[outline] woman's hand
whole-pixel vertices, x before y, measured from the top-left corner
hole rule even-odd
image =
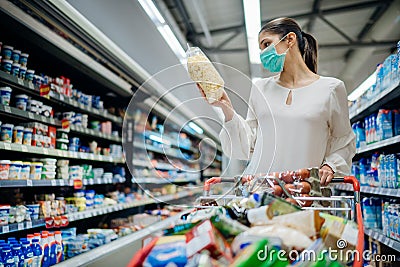
[[[224,113],[225,117],[225,122],[229,121],[233,118],[234,112],[234,110],[231,102],[230,99],[225,90],[224,89],[221,99],[211,103],[211,105],[216,107],[220,107]],[[204,92],[199,83],[196,83],[200,93],[203,97],[207,103],[209,103]]]
[[[331,182],[334,176],[334,173],[332,169],[328,165],[324,165],[319,169],[320,183],[321,185],[326,186]]]

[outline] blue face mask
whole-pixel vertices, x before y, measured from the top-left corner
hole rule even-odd
[[[264,68],[271,72],[279,72],[283,71],[283,70],[285,59],[286,54],[290,47],[283,53],[282,54],[278,54],[275,47],[280,42],[288,35],[285,35],[277,44],[273,44],[261,51],[260,55],[260,59],[262,64]]]

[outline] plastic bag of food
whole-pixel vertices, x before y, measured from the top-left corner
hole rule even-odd
[[[187,62],[188,72],[192,80],[199,83],[204,92],[209,103],[212,103],[221,99],[222,95],[223,95],[224,81],[209,59],[205,55],[200,48],[196,47],[188,47],[188,50],[186,51],[187,57]]]

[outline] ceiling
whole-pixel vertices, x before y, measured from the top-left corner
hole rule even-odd
[[[376,64],[380,62],[395,48],[396,42],[400,37],[400,1],[387,0],[377,1],[355,0],[262,0],[260,0],[262,24],[274,18],[285,16],[295,18],[305,32],[309,32],[316,37],[320,45],[319,56],[319,74],[338,77],[345,81],[349,93],[374,71]],[[229,65],[250,76],[250,66],[248,58],[247,45],[242,0],[156,0],[156,4],[162,2],[166,5],[187,40],[194,45],[201,47],[213,61]],[[354,58],[355,53],[366,48],[370,48],[363,58]],[[350,70],[345,66],[353,61],[363,62]],[[208,31],[211,37],[207,39],[204,33]],[[202,20],[206,23],[206,28],[201,24]],[[265,70],[263,75],[268,76]]]

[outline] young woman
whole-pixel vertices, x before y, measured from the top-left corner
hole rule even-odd
[[[251,90],[247,118],[243,118],[234,111],[228,95],[224,92],[223,97],[213,105],[221,108],[225,116],[224,127],[220,134],[221,144],[225,154],[239,159],[251,159],[246,171],[248,173],[264,173],[274,171],[283,171],[309,167],[319,167],[321,184],[326,185],[331,181],[335,173],[342,175],[350,173],[351,161],[355,153],[355,136],[350,125],[347,101],[347,93],[343,82],[335,78],[317,75],[317,43],[313,36],[302,31],[296,20],[288,18],[280,18],[272,21],[263,26],[259,34],[260,58],[264,68],[272,72],[280,72],[275,76],[257,81]]]

